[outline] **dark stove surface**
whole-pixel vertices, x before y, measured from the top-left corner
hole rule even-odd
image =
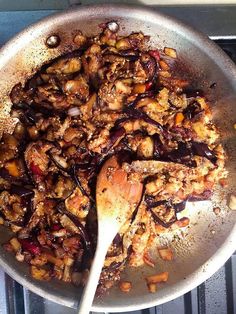
[[[176,299],[162,305],[141,311],[129,312],[133,314],[236,314],[236,254],[234,254],[219,271],[205,282],[190,292]],[[40,297],[23,287],[7,275],[0,269],[0,314],[75,314],[76,310],[61,306],[46,299]],[[203,28],[201,21],[206,18],[207,14],[209,18],[212,18],[212,12],[217,12],[217,15],[222,14],[223,24],[227,26],[227,9],[232,23],[236,22],[236,7],[234,7],[234,15],[230,7],[220,10],[202,7],[199,11],[198,20],[194,19],[194,26],[199,25],[199,29],[203,30],[214,39],[217,38],[215,41],[232,59],[236,64],[236,36],[231,36],[236,32],[236,28],[217,31],[216,35],[221,34],[221,36],[214,36],[214,26],[211,19],[211,30],[207,31],[207,28]],[[56,12],[53,10],[46,10],[42,11],[22,11],[0,12],[0,46],[3,44],[15,34],[25,27],[43,17]],[[195,12],[188,8],[183,9],[169,8],[162,8],[161,11],[177,17],[185,21],[191,22],[191,16],[189,16],[189,12],[195,16]],[[224,36],[224,31],[230,32],[230,36]],[[219,29],[222,24],[219,22]]]
[[[236,39],[217,39],[219,40],[214,40],[227,54],[236,64]]]

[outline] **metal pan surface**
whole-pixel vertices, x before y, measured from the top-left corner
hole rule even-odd
[[[99,23],[115,20],[120,24],[121,33],[127,34],[133,31],[141,31],[145,34],[151,36],[151,45],[159,47],[172,47],[176,49],[182,66],[179,70],[180,74],[191,79],[194,86],[204,90],[211,103],[215,122],[220,129],[222,141],[228,155],[227,168],[229,172],[229,186],[225,189],[216,191],[212,202],[199,202],[191,206],[188,214],[192,222],[184,237],[180,234],[173,239],[166,237],[165,241],[173,240],[172,245],[175,251],[175,260],[168,263],[157,259],[156,268],[144,267],[136,269],[127,269],[125,278],[130,278],[133,284],[133,288],[128,295],[120,292],[118,288],[113,288],[108,296],[94,301],[92,310],[100,312],[118,312],[135,310],[146,308],[166,302],[179,296],[194,288],[209,277],[223,265],[236,248],[235,240],[236,236],[236,211],[232,211],[226,206],[229,195],[235,190],[236,160],[236,146],[235,131],[233,127],[236,117],[236,67],[223,51],[202,34],[172,18],[141,6],[108,5],[100,5],[86,6],[56,14],[46,18],[24,30],[5,45],[0,51],[0,130],[6,130],[11,128],[13,122],[9,116],[10,106],[9,92],[16,83],[23,82],[43,64],[57,56],[74,49],[73,36],[80,29],[85,35],[93,35],[99,32]],[[77,308],[81,290],[71,285],[56,281],[46,282],[39,282],[31,278],[27,265],[17,262],[14,256],[6,252],[0,246],[0,264],[9,275],[32,291],[51,300],[67,306]],[[159,286],[158,291],[153,294],[148,293],[144,277],[149,274],[168,270],[170,274],[168,283]],[[47,38],[54,34],[60,36],[60,43],[58,47],[49,49],[45,43]],[[0,227],[0,242],[4,244],[11,235],[8,229]],[[216,216],[212,210],[216,205],[222,209],[220,215]],[[209,88],[214,83],[215,88]]]

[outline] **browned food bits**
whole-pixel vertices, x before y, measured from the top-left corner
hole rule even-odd
[[[173,253],[173,251],[169,248],[159,248],[158,251],[159,254],[162,259],[166,261],[172,261],[174,256]]]
[[[13,238],[9,241],[12,246],[13,250],[16,252],[20,250],[21,249],[21,245],[17,238]]]
[[[164,53],[168,56],[172,58],[177,58],[177,54],[175,49],[167,47],[164,48]]]
[[[149,253],[146,252],[143,257],[144,263],[148,265],[149,266],[154,267],[155,265],[155,263],[149,254]]]
[[[78,31],[73,40],[75,44],[79,47],[81,47],[86,43],[87,39],[87,37],[83,35],[81,31]]]
[[[130,291],[132,287],[132,286],[131,282],[127,281],[122,281],[119,283],[119,287],[122,292],[126,292],[126,293]]]
[[[157,285],[154,283],[148,283],[147,286],[150,293],[155,293],[157,290]]]
[[[166,282],[168,280],[169,274],[168,272],[164,272],[154,275],[146,277],[147,284],[155,284],[163,282]]]
[[[229,200],[228,205],[231,210],[236,210],[236,196],[233,194],[231,194],[229,198]]]
[[[163,71],[167,71],[171,69],[170,68],[168,64],[163,60],[160,60],[159,64],[161,68]]]
[[[219,180],[220,185],[224,188],[228,186],[228,180],[224,178],[223,178]]]
[[[189,218],[185,217],[182,218],[175,222],[175,225],[179,228],[183,228],[188,226],[190,222]]]
[[[48,271],[45,269],[34,266],[31,266],[31,274],[33,278],[41,281],[49,281],[51,278],[49,271]]]
[[[214,206],[213,211],[215,214],[215,215],[219,215],[221,211],[221,209],[219,207],[215,207]]]

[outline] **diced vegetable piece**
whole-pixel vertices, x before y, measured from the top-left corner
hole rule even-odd
[[[67,257],[64,258],[64,262],[65,266],[62,280],[66,282],[71,282],[72,278],[71,277],[71,268],[74,262],[74,259],[71,258],[67,256]]]
[[[144,93],[146,90],[146,84],[135,84],[133,89],[133,93],[137,94],[142,93]]]
[[[165,78],[170,78],[171,77],[171,73],[167,71],[162,71],[164,70],[160,71],[159,70],[159,75]]]
[[[153,283],[148,283],[150,284],[147,284],[149,292],[151,293],[155,293],[157,290],[157,285]]]
[[[67,233],[66,229],[62,229],[64,228],[61,229],[57,231],[53,231],[52,233],[54,237],[64,237]]]
[[[88,111],[91,112],[94,104],[95,104],[95,103],[97,99],[97,94],[95,93],[94,92],[86,103],[85,105],[86,105]]]
[[[78,31],[78,32],[75,36],[73,40],[75,44],[79,47],[83,46],[86,42],[87,39],[86,36],[83,35],[81,31]]]
[[[166,261],[172,261],[173,259],[173,251],[169,248],[160,248],[162,249],[158,249],[158,252],[161,258]]]
[[[75,116],[79,116],[80,114],[80,109],[77,107],[71,107],[73,108],[69,108],[68,113],[68,115],[72,117]]]
[[[31,258],[30,264],[35,266],[40,267],[46,264],[47,264],[48,260],[46,256],[46,254],[42,253],[42,254],[35,256],[32,260]]]
[[[148,284],[154,284],[162,282],[166,282],[168,279],[169,273],[167,272],[164,272],[154,275],[146,277],[146,280]]]
[[[69,74],[77,72],[81,69],[81,62],[79,58],[73,57],[75,58],[66,58],[60,59],[52,65],[51,66],[47,68],[46,72],[50,74],[61,74],[59,73],[65,74]]]
[[[151,158],[153,156],[154,146],[153,141],[151,137],[147,137],[143,139],[138,147],[137,151],[138,155],[138,156],[146,158]]]
[[[15,252],[19,251],[21,249],[21,245],[17,238],[12,238],[10,241],[10,243],[12,246]]]
[[[188,226],[190,221],[189,218],[185,217],[184,217],[180,219],[175,222],[175,226],[176,224],[179,228],[183,228],[187,226]]]
[[[136,108],[141,108],[147,106],[149,107],[147,108],[152,108],[154,110],[160,107],[159,103],[154,99],[149,97],[146,97],[142,99],[137,103]]]
[[[47,253],[46,251],[45,255],[48,261],[49,262],[56,265],[56,266],[61,267],[64,263],[61,259],[57,258],[50,253]]]
[[[123,38],[119,40],[116,42],[116,48],[119,50],[126,50],[131,48],[131,46],[129,40],[127,38]]]
[[[67,210],[76,216],[80,219],[85,219],[88,214],[88,210],[89,210],[88,206],[89,204],[89,200],[87,196],[82,194],[80,188],[76,188],[72,194],[66,199],[65,203]]]
[[[168,56],[172,58],[177,58],[177,54],[175,49],[166,47],[164,49],[164,53]]]
[[[160,66],[163,71],[168,71],[170,68],[168,64],[163,60],[160,60],[159,63]]]
[[[175,125],[177,125],[182,124],[180,123],[184,120],[184,116],[183,113],[179,112],[175,115]]]
[[[15,256],[17,261],[22,262],[24,262],[25,258],[24,254],[22,254],[19,252],[17,252]]]
[[[127,281],[123,281],[119,283],[119,287],[121,291],[126,293],[130,291],[132,286],[131,282]]]
[[[38,280],[45,281],[49,281],[51,278],[49,273],[50,272],[46,270],[32,265],[31,268],[31,273],[32,277]]]
[[[18,177],[21,175],[21,172],[18,167],[17,160],[13,160],[8,162],[5,164],[5,167],[8,171],[11,176]]]
[[[67,94],[78,95],[79,98],[86,99],[89,95],[89,87],[85,78],[81,75],[72,80],[68,80],[65,84],[64,86],[64,90]]]

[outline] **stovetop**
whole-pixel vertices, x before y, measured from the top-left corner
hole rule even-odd
[[[178,298],[162,305],[148,309],[132,312],[132,314],[236,314],[236,254],[234,254],[226,263],[223,267],[205,282],[193,290]],[[163,12],[176,17],[204,32],[214,40],[232,59],[236,64],[236,6],[176,6],[166,7],[162,6],[157,8]],[[0,314],[75,314],[76,310],[65,307],[38,296],[20,285],[6,274],[0,269]],[[48,7],[43,0],[41,2],[43,10],[34,10],[30,7],[31,11],[8,11],[10,6],[7,7],[5,1],[0,2],[0,46],[2,45],[15,34],[25,27],[43,17],[51,14],[55,12],[54,7],[61,9],[65,8],[62,3],[64,1],[48,1],[55,4]],[[69,1],[74,3],[77,1]]]

